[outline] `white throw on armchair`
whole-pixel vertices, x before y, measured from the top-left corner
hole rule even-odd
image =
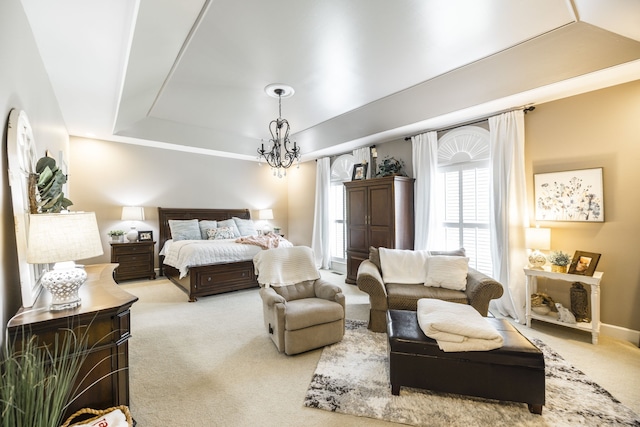
[[[261,288],[259,292],[263,302],[264,325],[279,351],[291,355],[296,354],[338,342],[343,338],[345,327],[345,298],[340,287],[334,285],[321,279],[319,272],[315,266],[313,251],[309,247],[298,246],[289,248],[279,248],[262,251],[254,257],[254,266]]]

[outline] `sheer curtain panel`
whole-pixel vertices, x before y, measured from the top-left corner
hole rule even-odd
[[[435,210],[438,151],[438,143],[437,132],[433,131],[411,137],[412,147],[413,168],[415,180],[414,191],[414,200],[415,230],[414,248],[417,250],[431,249],[432,238],[433,234],[428,231],[436,229],[436,217]]]
[[[498,300],[492,300],[492,307],[503,315],[509,315],[521,323],[525,322],[524,306],[525,302],[525,279],[523,267],[526,256],[524,240],[524,231],[528,223],[524,161],[524,111],[517,110],[489,118],[490,138],[490,169],[492,174],[491,189],[491,251],[495,278],[505,287],[503,296]]]
[[[328,156],[317,160],[315,205],[314,222],[312,240],[312,246],[315,255],[316,267],[323,269],[329,269],[331,266],[330,243],[329,206],[330,174],[330,160]]]

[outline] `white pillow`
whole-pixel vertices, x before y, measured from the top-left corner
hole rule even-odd
[[[237,227],[241,237],[248,236],[257,235],[258,233],[254,223],[251,219],[243,219],[236,217],[232,217]]]
[[[445,256],[434,256],[428,258],[428,268],[427,277],[425,281],[425,286],[436,287],[462,291],[466,289],[468,266],[469,257]]]
[[[231,239],[236,238],[233,231],[230,227],[219,227],[207,230],[208,240],[212,240]]]
[[[379,250],[381,269],[384,283],[417,284],[425,282],[427,265],[428,251],[423,251],[391,249],[380,247]]]
[[[241,237],[240,233],[236,224],[234,220],[232,219],[228,219],[223,221],[218,221],[217,225],[219,228],[224,227],[228,227],[232,230],[233,234],[233,238],[237,238]]]
[[[210,229],[214,229],[218,227],[217,222],[216,220],[200,220],[199,222],[199,226],[201,233],[202,239],[207,241],[208,237],[207,231]]]
[[[174,241],[187,240],[201,240],[202,238],[197,218],[190,220],[168,220],[172,238]]]

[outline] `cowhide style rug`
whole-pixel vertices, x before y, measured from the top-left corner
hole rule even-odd
[[[313,408],[419,426],[570,426],[577,425],[600,426],[640,426],[640,417],[618,401],[607,391],[587,378],[585,374],[573,367],[540,340],[532,340],[544,353],[546,369],[546,402],[541,415],[530,414],[526,404],[490,400],[402,387],[399,397],[391,394],[388,373],[387,338],[385,333],[372,333],[366,327],[366,322],[347,320],[347,330],[344,338],[341,342],[324,349],[306,395],[304,405]]]

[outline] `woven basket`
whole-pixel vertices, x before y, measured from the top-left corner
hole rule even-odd
[[[70,416],[61,427],[72,427],[77,425],[86,424],[96,420],[106,414],[119,408],[124,414],[129,427],[133,427],[133,421],[128,407],[124,405],[119,405],[121,406],[113,407],[103,410],[96,410],[88,408],[84,408],[79,410]],[[84,414],[91,414],[96,416],[91,418],[85,419],[76,423],[72,424],[73,419]]]

